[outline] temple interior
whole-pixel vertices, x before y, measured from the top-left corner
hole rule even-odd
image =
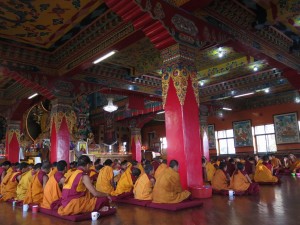
[[[300,26],[299,1],[259,0],[85,0],[64,1],[58,0],[46,1],[2,0],[0,7],[0,161],[38,163],[46,161],[53,163],[63,159],[68,163],[75,161],[82,155],[87,155],[93,162],[99,159],[102,164],[108,159],[150,161],[156,158],[178,161],[181,186],[185,189],[195,190],[197,198],[209,183],[205,174],[203,160],[237,158],[242,160],[255,155],[261,156],[273,154],[284,164],[284,157],[300,157],[300,95]],[[174,213],[118,203],[116,216],[101,218],[93,224],[237,224],[297,224],[297,205],[300,171],[295,167],[291,174],[280,177],[281,185],[261,186],[259,196],[237,196],[231,200],[226,196],[209,196],[203,199],[203,206]],[[9,224],[48,224],[63,221],[42,214],[28,215],[17,209],[12,210],[10,205],[0,203],[0,216]],[[76,224],[90,224],[89,221]]]

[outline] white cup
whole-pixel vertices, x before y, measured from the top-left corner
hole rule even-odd
[[[100,214],[99,212],[92,212],[91,214],[91,218],[94,222],[95,221],[99,218]]]
[[[233,197],[235,193],[233,190],[229,190],[228,193],[230,197]]]
[[[29,205],[28,204],[24,204],[23,207],[23,212],[27,212],[29,208]]]

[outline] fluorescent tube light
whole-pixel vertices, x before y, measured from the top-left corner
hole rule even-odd
[[[246,96],[254,94],[254,92],[249,92],[251,93],[247,93],[239,95],[234,96],[234,98],[237,98]]]
[[[36,93],[32,94],[32,95],[27,98],[30,99],[31,99],[37,96],[38,94],[39,93]]]
[[[93,64],[96,64],[104,60],[113,55],[118,51],[114,50],[110,52],[109,52],[106,54],[102,56],[93,62]]]

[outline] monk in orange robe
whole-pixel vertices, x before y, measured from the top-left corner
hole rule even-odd
[[[24,163],[22,163],[16,167],[16,171],[15,171],[11,173],[7,173],[3,180],[3,187],[1,201],[6,201],[11,199],[15,199],[17,196],[17,191],[16,193],[18,183],[21,177],[22,172],[25,173],[28,167],[28,164],[23,162]]]
[[[91,165],[89,169],[88,174],[93,184],[95,184],[97,180],[98,175],[98,171],[97,171],[95,166],[91,163]]]
[[[40,170],[36,173],[34,175],[30,184],[23,202],[25,204],[41,204],[43,200],[44,188],[48,180],[48,178],[47,174],[50,172],[51,166],[49,162],[44,162],[42,165]]]
[[[243,163],[237,163],[237,168],[235,172],[233,174],[231,178],[230,187],[231,188],[235,191],[238,192],[246,192],[247,194],[254,195],[259,193],[259,186],[257,183],[253,183],[248,175],[245,171],[245,167]]]
[[[3,162],[0,168],[0,195],[1,193],[2,185],[2,181],[4,178],[7,172],[7,170],[11,167],[11,163],[10,161],[6,161],[4,162]]]
[[[65,174],[64,176],[67,178],[68,177],[75,171],[77,170],[76,166],[77,168],[77,163],[75,161],[73,162],[72,162],[69,164],[70,168],[69,169]]]
[[[54,175],[57,171],[57,162],[53,162],[52,165],[52,167],[49,173],[48,172],[48,177],[50,177]]]
[[[132,166],[139,169],[141,172],[141,174],[145,173],[144,169],[141,163],[137,163],[139,162],[135,160],[132,161]]]
[[[89,169],[90,159],[87,155],[81,155],[78,160],[78,167],[76,171],[72,173],[70,177],[66,179],[62,192],[61,205],[58,209],[58,214],[63,215],[73,215],[95,211],[107,211],[109,208],[109,197],[104,193],[98,192],[94,187],[87,173]]]
[[[141,175],[140,176],[137,180],[134,185],[133,194],[134,192],[134,197],[135,199],[144,200],[152,200],[152,193],[155,182],[155,180],[153,176],[154,174],[154,169],[152,165],[151,164],[147,164],[145,167],[145,173]]]
[[[270,157],[270,161],[272,166],[273,166],[273,175],[277,175],[281,169],[282,168],[282,164],[280,160],[281,159],[276,158],[276,157],[273,153]]]
[[[156,180],[157,180],[160,175],[163,174],[164,170],[168,168],[167,164],[167,160],[163,160],[161,164],[159,165],[155,171],[154,176]]]
[[[64,174],[66,173],[67,169],[67,165],[66,161],[62,160],[57,163],[57,167],[58,171],[52,176],[49,179],[44,188],[44,191],[43,200],[40,207],[48,209],[52,209],[51,205],[55,202],[61,198],[62,194],[61,195],[61,190],[64,184],[65,180]]]
[[[135,182],[139,176],[140,176],[141,172],[138,168],[134,167],[132,167],[131,163],[127,162],[128,167],[127,168],[124,173],[123,172],[119,180],[116,187],[116,190],[112,191],[111,194],[113,196],[117,196],[123,194],[123,193],[132,192],[134,185]]]
[[[216,167],[217,167],[216,163],[213,158],[212,160],[211,158],[211,162],[207,162],[205,166],[206,170],[206,177],[208,182],[212,182],[211,181],[216,171]]]
[[[269,157],[268,156],[264,156],[263,159],[263,163],[258,164],[256,167],[255,173],[254,176],[254,180],[255,182],[268,183],[276,183],[278,182],[278,178],[275,176],[273,176],[273,170],[272,165],[267,161],[269,161]]]
[[[294,173],[298,172],[298,171],[300,168],[300,160],[296,158],[296,156],[292,154],[290,154],[289,157],[290,161],[289,159],[289,168],[292,173]]]
[[[213,190],[217,191],[227,190],[229,189],[230,179],[229,175],[227,172],[227,166],[226,162],[221,162],[219,166],[219,168],[215,173],[211,181]]]
[[[111,194],[112,191],[114,191],[114,175],[112,165],[113,164],[112,160],[108,159],[104,162],[104,167],[100,169],[96,184],[96,189],[97,191],[109,194]]]
[[[183,192],[180,182],[180,177],[178,171],[178,165],[179,167],[178,161],[174,160],[171,160],[168,168],[164,170],[163,174],[158,177],[154,186],[152,195],[153,197],[153,202],[156,203],[177,203],[181,202],[189,197],[191,194],[189,191],[185,190]]]

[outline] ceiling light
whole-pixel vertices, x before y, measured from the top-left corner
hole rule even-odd
[[[108,104],[102,108],[104,109],[104,110],[111,113],[112,112],[116,111],[118,108],[118,106],[114,105],[113,102],[113,98],[107,98],[108,102]]]
[[[230,108],[224,107],[221,109],[228,111],[232,111],[232,109]]]
[[[296,97],[295,99],[295,103],[300,103],[300,97]]]
[[[247,93],[239,95],[234,96],[234,98],[237,98],[246,96],[254,94],[254,92],[249,92],[251,93]]]
[[[32,94],[32,95],[27,98],[30,99],[31,99],[37,96],[38,94],[39,93],[36,93]]]
[[[200,86],[204,86],[204,81],[202,80],[200,81],[199,82]]]
[[[256,72],[258,70],[257,66],[254,66],[253,70]]]
[[[268,88],[264,89],[265,94],[266,93],[269,93],[271,91],[269,90],[271,89]]]
[[[93,64],[96,64],[104,60],[113,55],[118,51],[114,50],[110,52],[109,52],[106,54],[102,56],[93,62]]]
[[[160,112],[155,113],[157,114],[164,114],[166,112],[164,111],[160,111]]]

